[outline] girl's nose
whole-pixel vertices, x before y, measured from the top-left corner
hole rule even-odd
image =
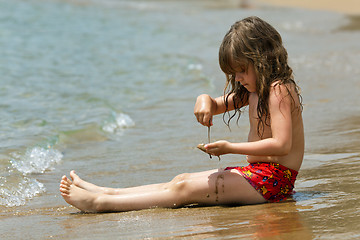
[[[235,81],[240,82],[242,78],[240,74],[238,73],[236,73],[235,76]]]

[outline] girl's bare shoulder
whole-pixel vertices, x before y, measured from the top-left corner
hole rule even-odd
[[[269,101],[271,102],[286,103],[290,104],[292,109],[296,108],[301,108],[302,103],[301,102],[301,97],[297,86],[293,83],[282,83],[279,81],[277,81],[271,84],[271,86],[269,96]]]

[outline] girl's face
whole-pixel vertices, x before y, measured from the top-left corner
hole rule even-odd
[[[235,81],[240,83],[242,85],[250,92],[256,92],[256,79],[257,79],[253,64],[254,63],[250,63],[249,62],[247,72],[245,68],[246,67],[240,67],[236,69],[235,77]]]

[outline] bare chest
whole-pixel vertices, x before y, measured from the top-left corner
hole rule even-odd
[[[249,141],[254,141],[262,139],[259,137],[258,131],[258,127],[260,119],[259,119],[257,111],[258,101],[258,95],[254,93],[251,93],[249,97],[249,114],[250,130],[248,138]],[[270,126],[266,125],[265,122],[265,118],[264,116],[260,118],[264,123],[264,125],[260,124],[260,128],[259,129],[261,134],[263,131],[263,136],[262,138],[268,138],[272,136]],[[269,125],[269,120],[267,122]]]

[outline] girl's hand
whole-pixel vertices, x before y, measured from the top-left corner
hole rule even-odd
[[[209,127],[213,125],[212,120],[214,104],[213,100],[209,95],[205,94],[198,96],[197,100],[195,104],[194,110],[194,114],[196,117],[198,122],[203,125]]]
[[[223,140],[218,141],[213,143],[210,143],[205,145],[206,152],[212,155],[218,156],[230,153],[230,147],[231,143],[227,141]]]

